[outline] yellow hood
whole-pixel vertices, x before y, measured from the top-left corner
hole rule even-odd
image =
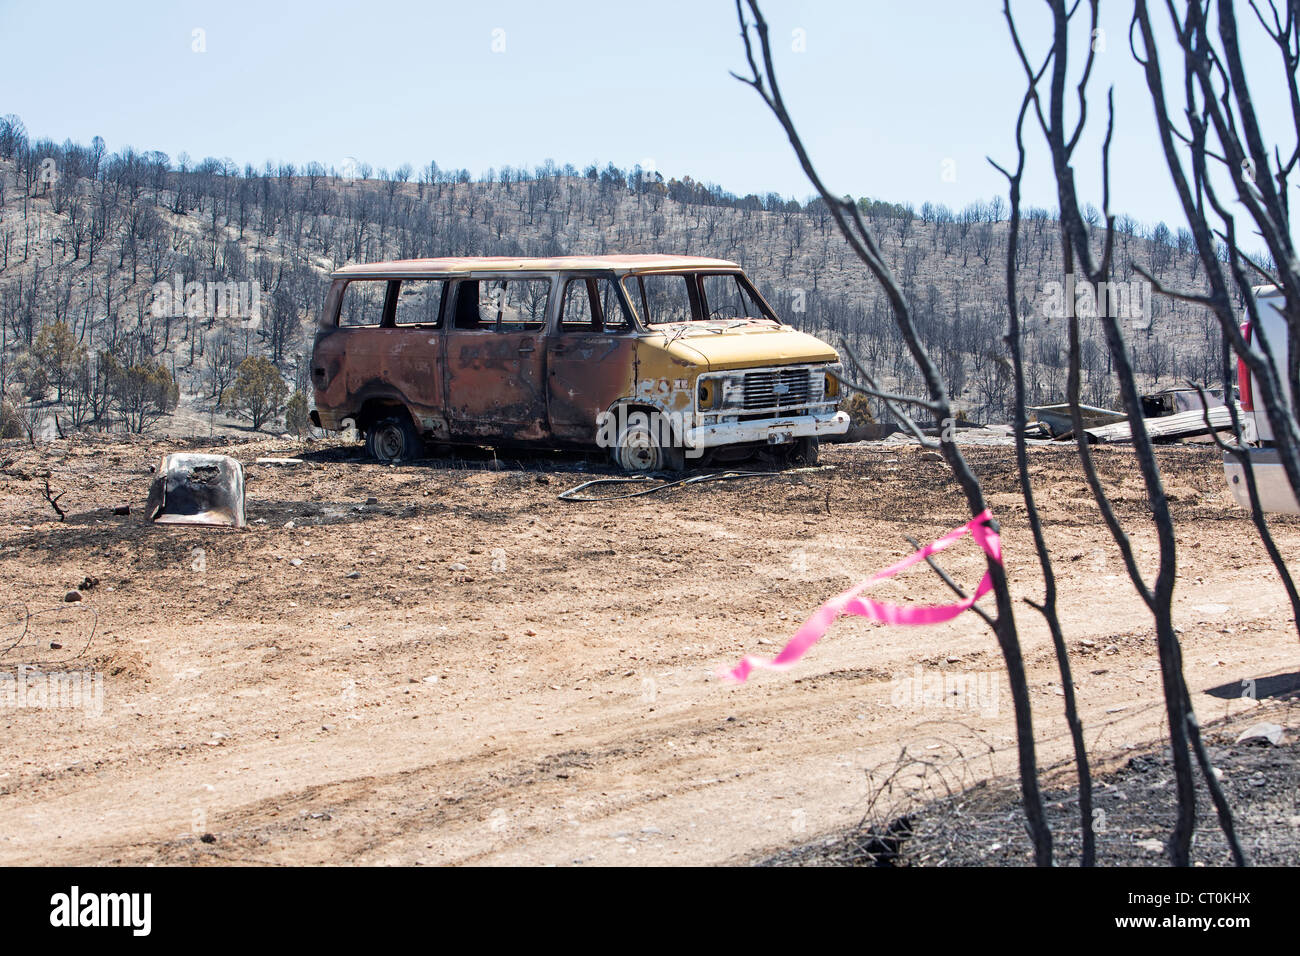
[[[710,372],[750,367],[839,361],[839,356],[833,348],[815,337],[786,326],[776,326],[769,322],[752,322],[738,327],[734,321],[682,323],[654,328],[661,339],[670,345],[669,351],[708,365]]]

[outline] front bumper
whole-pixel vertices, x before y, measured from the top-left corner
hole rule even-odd
[[[850,418],[847,413],[839,411],[779,418],[737,422],[721,422],[700,426],[687,430],[683,439],[686,449],[705,449],[719,446],[752,443],[784,443],[797,438],[844,434],[849,428]]]

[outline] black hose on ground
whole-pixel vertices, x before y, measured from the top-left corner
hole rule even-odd
[[[694,475],[670,480],[665,480],[645,475],[639,476],[596,479],[585,482],[557,494],[559,500],[577,503],[587,503],[619,500],[654,494],[671,488],[714,481],[723,481],[750,478],[769,478],[795,474],[833,470],[833,465],[822,465],[767,472],[743,471],[728,471]],[[627,493],[602,496],[579,496],[582,490],[600,485],[641,483],[659,481],[655,486]]]

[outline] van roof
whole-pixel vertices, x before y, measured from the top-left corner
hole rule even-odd
[[[332,275],[337,278],[394,277],[417,275],[438,275],[480,272],[537,271],[542,272],[608,270],[623,274],[634,271],[661,271],[709,268],[740,269],[737,263],[726,260],[704,257],[650,254],[612,255],[545,257],[454,257],[413,259],[349,265],[336,270]]]

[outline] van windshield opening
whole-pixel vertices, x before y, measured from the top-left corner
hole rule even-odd
[[[757,320],[778,322],[743,276],[735,273],[692,273],[633,273],[624,277],[623,286],[629,300],[647,326],[654,326],[690,322],[727,322]]]

